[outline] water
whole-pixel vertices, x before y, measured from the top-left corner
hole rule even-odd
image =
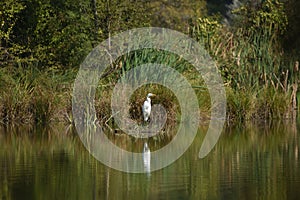
[[[108,168],[89,155],[76,134],[62,126],[42,127],[30,127],[22,126],[6,128],[0,127],[0,199],[297,199],[300,195],[299,138],[298,129],[295,124],[272,122],[273,123],[255,125],[251,124],[242,126],[230,127],[225,129],[219,141],[211,153],[203,159],[198,159],[198,153],[207,127],[201,127],[194,142],[181,158],[171,165],[163,169],[147,174],[130,174],[121,172]],[[144,142],[138,142],[130,141],[137,151],[144,149]],[[120,143],[128,143],[121,135],[111,138]],[[149,142],[149,149],[158,148],[159,142]]]

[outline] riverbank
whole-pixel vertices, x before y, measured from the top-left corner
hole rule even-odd
[[[0,121],[2,124],[21,123],[37,123],[44,124],[54,122],[59,122],[72,123],[72,96],[73,84],[76,77],[77,71],[73,69],[63,70],[54,68],[50,68],[46,70],[41,70],[30,68],[0,68]],[[293,103],[293,92],[291,84],[286,92],[272,85],[264,85],[258,90],[244,89],[238,90],[226,86],[227,104],[227,121],[259,120],[272,119],[292,119]],[[138,89],[131,98],[129,111],[132,119],[141,122],[141,106],[148,91],[156,92],[157,97],[153,99],[152,104],[162,104],[168,111],[168,124],[176,124],[180,118],[180,108],[176,98],[172,92],[163,86],[152,84]],[[111,96],[114,85],[110,84],[106,81],[100,83],[95,96],[95,106],[98,118],[100,123],[115,126],[111,117]],[[201,81],[191,80],[190,82],[194,89],[199,101],[201,121],[207,121],[210,117],[210,100],[209,93],[204,89],[204,85],[199,85]],[[185,76],[190,77],[194,74],[185,72]]]

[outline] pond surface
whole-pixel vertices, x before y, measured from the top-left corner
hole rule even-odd
[[[136,174],[124,173],[107,167],[93,158],[84,147],[76,133],[66,127],[60,125],[49,127],[32,127],[24,126],[0,128],[0,199],[273,199],[298,199],[300,194],[299,136],[297,124],[274,122],[268,124],[235,126],[227,127],[223,132],[217,144],[207,157],[199,159],[198,154],[207,127],[200,127],[194,142],[181,158],[166,168],[146,174]],[[135,148],[140,149],[144,146],[139,143],[130,142]],[[149,143],[150,149],[155,149],[158,142]],[[112,137],[120,142],[123,135]]]

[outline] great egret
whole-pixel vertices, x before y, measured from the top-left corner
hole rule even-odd
[[[155,94],[149,93],[148,92],[146,99],[143,104],[142,109],[144,121],[147,122],[150,116],[151,112],[151,101],[150,97],[155,96]]]

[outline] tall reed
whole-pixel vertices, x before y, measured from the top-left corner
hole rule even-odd
[[[229,118],[234,118],[240,120],[258,118],[260,119],[286,117],[286,112],[290,109],[292,88],[295,78],[299,74],[294,74],[293,65],[294,60],[286,60],[276,32],[272,26],[263,26],[259,29],[249,29],[242,27],[233,30],[220,24],[215,19],[199,19],[198,23],[191,29],[191,36],[195,38],[201,44],[206,48],[217,63],[227,87],[228,103],[228,114]]]
[[[76,73],[67,71],[63,72],[57,69],[49,69],[42,71],[37,68],[31,66],[27,68],[23,65],[18,68],[1,68],[0,73],[1,86],[0,95],[0,121],[3,123],[19,122],[20,123],[46,123],[57,118],[63,116],[66,112],[70,111],[70,103],[69,99],[71,90],[72,82],[76,74]]]

